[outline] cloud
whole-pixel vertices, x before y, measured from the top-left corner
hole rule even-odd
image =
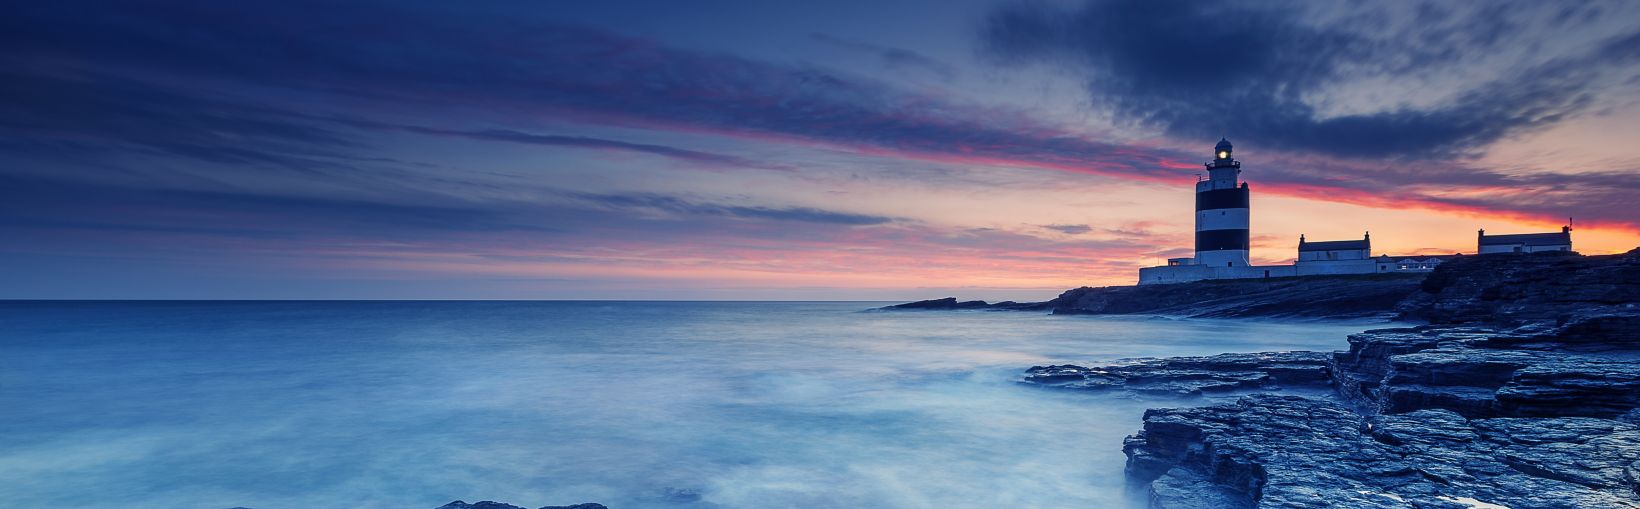
[[[877,225],[893,222],[896,218],[880,216],[837,212],[807,207],[774,207],[729,205],[689,201],[675,197],[649,194],[627,194],[623,195],[572,193],[572,197],[601,205],[622,208],[640,208],[695,215],[721,216],[748,219],[818,223],[838,225]]]
[[[421,134],[556,147],[566,147],[633,152],[654,155],[708,167],[733,167],[771,169],[787,171],[792,170],[791,166],[756,161],[734,156],[655,144],[637,143],[575,135],[544,135],[505,129],[460,130],[408,125],[393,125],[357,120],[341,121],[351,125],[371,128],[388,129]]]
[[[125,153],[178,157],[214,164],[271,166],[308,173],[348,171],[348,166],[336,160],[353,158],[348,151],[361,147],[354,136],[293,118],[278,109],[254,105],[242,101],[220,100],[209,96],[91,71],[66,75],[12,66],[0,72],[0,92],[10,100],[0,102],[0,131],[8,134],[4,146],[11,152],[69,158]],[[66,153],[61,149],[70,147],[77,149]]]
[[[1614,69],[1640,61],[1634,30],[1540,63],[1514,64],[1508,72],[1462,84],[1447,100],[1432,105],[1389,105],[1341,114],[1325,110],[1327,95],[1353,84],[1381,78],[1418,83],[1500,49],[1505,33],[1532,34],[1531,29],[1571,31],[1599,20],[1583,11],[1600,9],[1598,4],[1559,7],[1521,2],[1495,4],[1472,13],[1427,3],[1402,20],[1383,12],[1348,13],[1335,21],[1317,21],[1300,7],[1252,2],[1208,3],[1174,0],[1088,1],[1075,8],[1044,4],[1011,4],[993,12],[982,35],[988,52],[1002,62],[1045,61],[1084,71],[1092,99],[1123,121],[1157,127],[1178,138],[1214,139],[1222,135],[1258,140],[1261,145],[1339,156],[1448,158],[1520,133],[1554,124],[1586,109],[1595,90]],[[1438,87],[1426,87],[1422,95],[1439,95]]]
[[[957,75],[956,68],[944,62],[911,50],[884,46],[823,33],[810,33],[811,39],[830,46],[872,55],[878,59],[885,68],[914,68],[929,72],[945,80],[954,79]]]
[[[1093,230],[1089,225],[1081,224],[1051,224],[1049,225],[1042,225],[1042,227],[1051,230],[1071,235],[1087,233]]]
[[[171,77],[203,75],[265,89],[336,95],[362,105],[416,105],[421,111],[394,112],[430,116],[455,110],[469,120],[488,118],[512,121],[528,116],[800,142],[816,142],[868,152],[1033,162],[1090,168],[1110,167],[1152,172],[1164,154],[1085,139],[1071,132],[1043,125],[1018,112],[957,103],[902,91],[885,84],[810,67],[776,65],[728,55],[672,49],[648,41],[526,17],[488,17],[481,11],[455,13],[395,3],[376,6],[393,15],[332,6],[309,6],[327,14],[311,24],[267,22],[309,14],[298,4],[233,5],[164,3],[87,19],[70,3],[31,6],[19,15],[30,23],[10,22],[0,40],[15,42],[8,61],[61,60],[68,74],[136,64]],[[151,33],[184,22],[213,43],[188,46]],[[289,54],[311,54],[313,58],[284,58]]]
[[[137,7],[71,1],[28,3],[0,22],[0,60],[7,72],[5,109],[5,155],[55,161],[68,147],[109,167],[168,171],[168,164],[137,164],[120,153],[177,158],[206,165],[213,181],[251,180],[238,167],[298,168],[304,178],[266,187],[296,199],[338,187],[371,193],[355,202],[417,205],[443,195],[447,182],[411,181],[404,171],[357,185],[358,173],[398,168],[370,143],[372,129],[499,142],[642,153],[700,165],[783,169],[783,165],[690,148],[582,136],[538,133],[550,125],[608,125],[837,149],[877,156],[954,164],[1041,168],[1178,184],[1200,169],[1195,156],[1151,145],[1128,145],[1041,121],[1022,111],[918,93],[884,82],[809,66],[782,64],[678,47],[542,18],[439,3],[260,3],[156,2]],[[1494,90],[1483,84],[1458,90],[1447,104],[1322,117],[1302,96],[1334,85],[1351,64],[1407,73],[1463,56],[1461,49],[1496,43],[1457,28],[1436,35],[1429,48],[1392,62],[1353,59],[1395,54],[1374,40],[1278,12],[1246,7],[1185,5],[1171,15],[1142,4],[1097,3],[1072,12],[1015,7],[993,16],[988,40],[1000,54],[1024,58],[1072,58],[1108,89],[1114,107],[1132,120],[1161,123],[1177,136],[1216,141],[1222,121],[1201,111],[1235,112],[1239,132],[1258,133],[1249,144],[1303,148],[1309,155],[1276,154],[1247,168],[1257,192],[1394,207],[1424,207],[1445,210],[1640,225],[1625,204],[1640,182],[1617,174],[1548,174],[1486,168],[1431,157],[1476,146],[1580,111],[1587,58],[1553,59],[1521,71],[1519,88]],[[618,244],[626,235],[691,243],[731,240],[797,242],[812,234],[848,246],[873,244],[909,228],[894,217],[766,203],[751,205],[609,192],[533,209],[510,202],[487,204],[434,202],[480,213],[428,212],[421,225],[496,224],[593,230]],[[1183,33],[1215,40],[1234,64],[1223,79],[1191,81],[1216,71],[1207,64],[1185,68],[1158,60],[1210,58],[1209,49]],[[975,240],[1014,241],[980,234],[924,231],[917,240],[941,249]],[[1331,147],[1356,137],[1381,141],[1387,152],[1424,158],[1351,157],[1359,147]],[[1620,66],[1640,43],[1612,39],[1592,52]],[[322,230],[332,222],[316,213],[280,219]],[[496,185],[452,171],[439,177],[460,185]],[[1128,246],[1104,246],[1111,256],[1129,256]],[[608,214],[617,210],[652,213],[637,218]],[[7,165],[0,173],[23,173],[29,165]],[[1336,57],[1321,62],[1295,48]],[[350,126],[321,118],[357,118]],[[524,221],[528,212],[554,221]],[[1110,33],[1071,30],[1104,26]]]
[[[395,203],[376,200],[305,195],[254,193],[240,191],[136,188],[51,179],[0,175],[0,225],[22,231],[13,238],[26,238],[43,230],[65,229],[106,233],[172,233],[182,235],[267,239],[317,239],[354,238],[397,241],[412,240],[424,235],[463,232],[551,233],[561,229],[530,221],[517,204],[412,203]]]

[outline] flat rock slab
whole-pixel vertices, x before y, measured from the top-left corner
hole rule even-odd
[[[1340,396],[1368,414],[1394,414],[1426,409],[1448,409],[1470,418],[1579,416],[1613,418],[1640,408],[1640,357],[1614,343],[1597,350],[1582,347],[1589,344],[1581,338],[1568,343],[1564,331],[1583,326],[1583,319],[1573,319],[1557,327],[1498,330],[1473,327],[1426,327],[1369,331],[1349,336],[1350,350],[1335,354],[1332,376]]]
[[[1206,407],[1152,410],[1146,413],[1144,430],[1126,440],[1129,479],[1149,494],[1152,509],[1229,509],[1262,507],[1343,507],[1417,509],[1488,507],[1479,503],[1515,508],[1639,508],[1640,426],[1615,420],[1583,417],[1467,419],[1449,410],[1428,410],[1367,418],[1333,402],[1322,399],[1262,394],[1244,397],[1233,403]]]
[[[1122,391],[1144,395],[1197,396],[1207,393],[1219,393],[1251,389],[1267,390],[1282,387],[1329,387],[1329,353],[1294,351],[1290,352],[1234,353],[1202,357],[1184,357],[1135,359],[1116,364],[1090,367],[1071,365],[1036,366],[1028,369],[1021,382],[1030,385],[1075,390],[1098,391]]]

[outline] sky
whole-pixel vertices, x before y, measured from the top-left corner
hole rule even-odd
[[[1640,137],[1640,2],[846,1],[812,3],[748,1],[456,2],[417,1],[109,2],[65,0],[13,5],[0,28],[0,298],[101,299],[615,299],[898,300],[944,297],[1043,300],[1073,286],[1133,284],[1137,269],[1191,253],[1193,184],[1220,137],[1232,140],[1251,190],[1254,263],[1291,262],[1300,233],[1310,240],[1354,239],[1371,230],[1375,254],[1473,253],[1476,233],[1551,232],[1572,221],[1575,249],[1589,255],[1640,247],[1640,159],[1630,155]]]

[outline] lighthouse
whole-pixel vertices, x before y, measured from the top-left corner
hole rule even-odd
[[[1226,139],[1222,139],[1214,146],[1215,158],[1205,164],[1208,174],[1206,178],[1197,177],[1195,198],[1195,256],[1191,258],[1168,258],[1166,265],[1139,268],[1139,285],[1167,284],[1206,280],[1275,278],[1356,274],[1428,272],[1451,256],[1413,255],[1409,256],[1373,255],[1370,236],[1365,234],[1360,240],[1328,241],[1309,241],[1300,234],[1297,261],[1290,265],[1251,265],[1249,259],[1250,236],[1249,186],[1239,180],[1241,163],[1232,157],[1233,145]],[[1557,233],[1490,236],[1480,232],[1479,253],[1497,252],[1570,251],[1570,226]]]
[[[1211,267],[1244,267],[1249,265],[1250,226],[1249,205],[1249,190],[1246,183],[1239,181],[1241,163],[1232,158],[1232,144],[1226,139],[1221,139],[1215,146],[1215,159],[1205,164],[1209,176],[1196,184],[1195,264]]]

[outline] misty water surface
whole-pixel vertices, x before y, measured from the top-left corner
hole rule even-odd
[[[1036,364],[1240,351],[1344,348],[1343,335],[1369,327],[1361,323],[1277,323],[1057,316],[1004,312],[859,312],[871,303],[406,302],[129,303],[10,303],[0,305],[0,497],[7,507],[155,508],[244,506],[259,509],[352,507],[429,509],[455,499],[493,499],[530,507],[598,501],[616,508],[1107,507],[1122,501],[1121,438],[1137,429],[1143,408],[1163,403],[1031,389],[1013,383],[1023,368]]]

